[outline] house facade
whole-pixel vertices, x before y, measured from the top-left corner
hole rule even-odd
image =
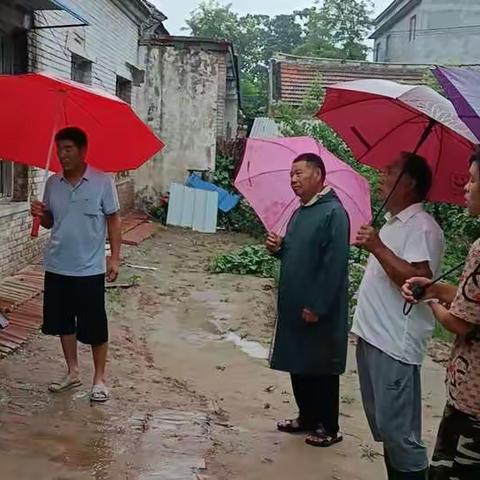
[[[138,95],[138,103],[141,114],[153,130],[166,144],[164,150],[153,159],[135,172],[135,185],[140,198],[149,202],[159,198],[161,194],[167,192],[172,181],[183,182],[187,174],[192,171],[204,173],[215,169],[217,142],[237,138],[239,107],[239,79],[237,59],[231,42],[191,37],[172,37],[147,29],[141,41],[142,51],[146,72],[146,80]]]
[[[5,74],[48,71],[62,78],[75,80],[115,94],[136,108],[137,91],[141,88],[145,78],[145,67],[140,56],[139,41],[144,27],[154,21],[158,33],[167,34],[161,23],[167,18],[145,0],[7,0],[0,3],[0,72]],[[29,214],[29,197],[38,195],[42,172],[4,161],[0,161],[0,277],[7,275],[27,264],[42,252],[46,231],[37,239],[30,239],[31,218]],[[117,185],[123,210],[126,211],[134,207],[134,190],[133,179],[126,173],[117,177]]]
[[[480,1],[473,0],[395,0],[389,6],[375,21],[375,30],[371,37],[374,41],[374,60],[380,62],[434,64],[480,64]]]

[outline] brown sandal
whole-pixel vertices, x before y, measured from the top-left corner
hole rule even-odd
[[[323,428],[319,428],[313,433],[308,436],[305,441],[308,445],[316,447],[326,448],[343,441],[343,437],[341,433],[337,433],[333,435],[328,434]]]
[[[299,433],[303,433],[312,431],[312,427],[303,423],[300,418],[295,419],[289,419],[282,421],[277,424],[277,429],[281,432],[294,434]]]

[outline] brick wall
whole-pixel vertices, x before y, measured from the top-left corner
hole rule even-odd
[[[225,135],[225,117],[226,105],[227,83],[227,54],[220,54],[218,64],[218,86],[217,107],[216,130],[216,134],[217,138],[223,138]]]
[[[28,213],[26,204],[18,204],[10,208],[17,213],[5,214],[0,219],[0,280],[5,277],[24,267],[34,259],[40,256],[43,250],[47,237],[44,235],[37,239],[31,240],[30,235],[32,220]]]
[[[134,181],[131,179],[124,179],[117,182],[117,188],[121,209],[121,214],[124,215],[134,210],[135,206],[135,192]]]

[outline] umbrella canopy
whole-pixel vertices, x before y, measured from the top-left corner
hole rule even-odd
[[[453,104],[459,116],[474,134],[476,138],[480,141],[480,71],[466,68],[435,68],[433,72],[447,95]]]
[[[314,153],[320,155],[326,165],[326,184],[334,189],[345,208],[349,216],[351,228],[351,241],[353,242],[360,226],[371,221],[371,207],[368,182],[350,167],[336,157],[324,147],[313,139],[308,137],[294,137],[292,138],[258,139],[248,139],[244,157],[235,181],[235,186],[244,196],[258,215],[267,230],[284,236],[289,221],[293,214],[300,207],[300,202],[292,190],[290,184],[290,172],[294,159],[299,155],[305,153]]]
[[[59,129],[69,126],[79,127],[87,133],[89,140],[87,162],[96,169],[107,172],[115,172],[134,169],[140,166],[163,148],[163,144],[137,116],[128,104],[112,95],[86,87],[78,83],[61,80],[47,74],[29,74],[16,76],[0,76],[0,102],[2,114],[0,118],[0,158],[45,169],[48,164],[50,170],[57,172],[61,167],[55,152],[51,149],[52,137]],[[51,150],[53,157],[48,161]]]
[[[376,168],[382,169],[398,156],[401,151],[417,152],[428,160],[434,174],[433,185],[428,198],[432,201],[441,201],[457,204],[464,204],[464,186],[468,178],[468,161],[474,149],[475,138],[467,127],[459,118],[451,102],[427,86],[408,86],[385,80],[360,80],[340,84],[327,88],[326,98],[317,116],[335,130],[349,146],[358,161]]]

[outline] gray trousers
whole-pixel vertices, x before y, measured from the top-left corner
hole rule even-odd
[[[426,469],[428,465],[427,449],[422,442],[422,408],[420,366],[406,364],[396,360],[359,338],[356,352],[359,378],[364,409],[375,441],[383,442],[385,451],[393,468],[401,472],[416,472]]]

